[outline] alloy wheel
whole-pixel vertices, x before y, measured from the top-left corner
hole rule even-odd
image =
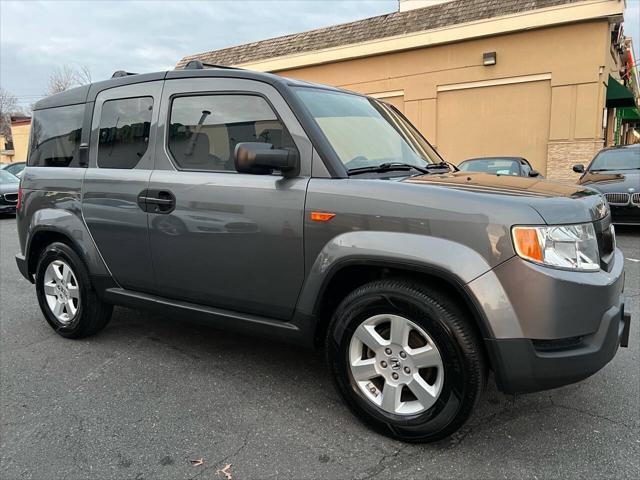
[[[43,287],[47,304],[51,312],[59,323],[66,326],[70,324],[77,315],[80,301],[79,289],[79,285],[75,274],[69,265],[63,261],[59,260],[54,260],[49,264],[45,270]]]
[[[384,314],[370,317],[360,324],[354,332],[349,347],[349,361],[352,378],[365,397],[387,413],[399,415],[414,415],[424,412],[433,406],[441,393],[444,380],[444,372],[441,354],[432,339],[419,325],[399,315]]]

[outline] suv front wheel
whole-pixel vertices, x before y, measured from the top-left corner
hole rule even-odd
[[[40,255],[36,269],[36,289],[39,305],[49,325],[60,335],[67,338],[81,338],[94,334],[104,328],[110,319],[112,311],[112,305],[102,302],[97,296],[90,283],[88,271],[80,258],[74,250],[64,243],[58,242],[51,244],[44,249]]]
[[[352,410],[367,423],[380,432],[401,440],[413,442],[429,442],[445,438],[460,428],[471,414],[483,390],[486,378],[486,367],[479,338],[463,311],[445,295],[419,284],[403,280],[381,280],[364,285],[347,296],[336,310],[329,329],[326,345],[328,362],[338,389]]]

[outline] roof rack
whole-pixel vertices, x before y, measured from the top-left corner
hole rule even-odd
[[[117,78],[129,76],[133,75],[137,75],[137,73],[128,72],[123,70],[119,70],[115,72],[114,72],[111,78]]]
[[[243,70],[236,67],[224,65],[212,64],[202,62],[199,60],[191,60],[186,63],[182,69],[185,70],[194,70],[210,68],[226,69],[237,70]]]

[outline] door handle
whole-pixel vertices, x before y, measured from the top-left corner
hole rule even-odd
[[[147,204],[155,204],[164,206],[167,205],[174,205],[174,201],[171,199],[160,198],[148,197],[140,197],[140,200],[144,201]]]
[[[172,192],[167,190],[145,189],[137,196],[137,202],[140,208],[145,211],[151,213],[166,214],[170,213],[175,209],[176,203],[175,197]]]

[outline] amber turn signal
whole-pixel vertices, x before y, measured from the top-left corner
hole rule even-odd
[[[322,222],[326,222],[330,220],[335,217],[336,213],[318,212],[311,212],[311,213],[310,217],[312,221]]]
[[[525,227],[515,227],[513,230],[513,238],[515,247],[518,255],[524,258],[538,262],[543,262],[543,255],[537,230],[535,228]]]

